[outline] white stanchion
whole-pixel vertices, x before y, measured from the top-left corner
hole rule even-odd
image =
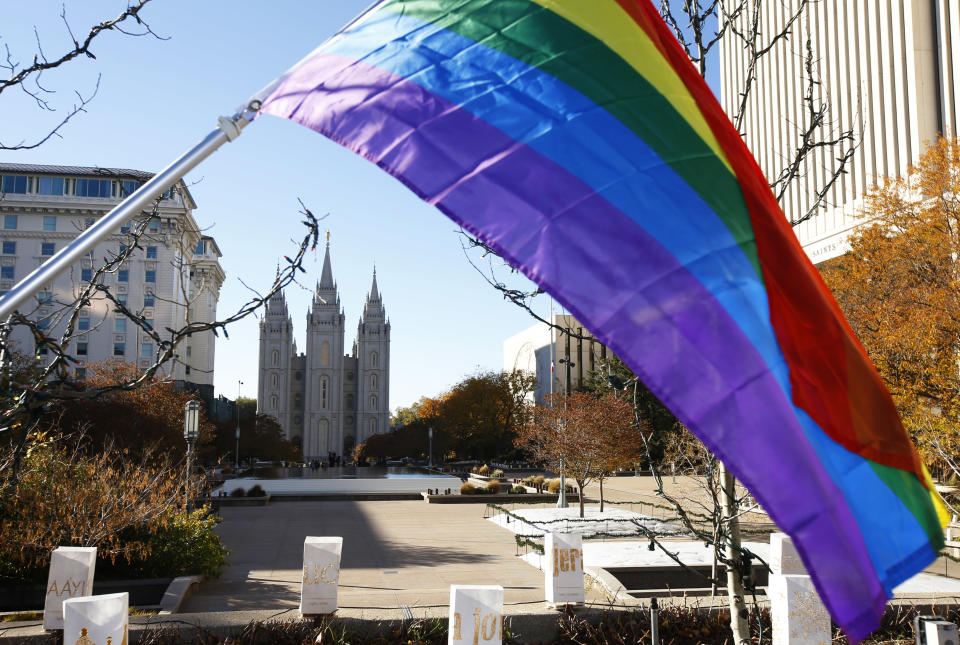
[[[770,573],[768,585],[768,595],[771,604],[772,634],[773,645],[831,645],[832,632],[830,616],[822,602],[789,536],[781,533],[771,534]]]
[[[44,630],[58,630],[64,628],[63,602],[68,599],[85,597],[92,595],[96,554],[96,547],[59,547],[52,551],[47,583],[44,607],[43,626]]]
[[[503,587],[498,585],[483,586],[467,585],[451,585],[450,590],[449,620],[448,627],[448,645],[502,645],[503,604]]]
[[[315,537],[307,536],[304,541],[303,564],[300,611],[302,615],[315,615],[332,614],[337,610],[339,574],[343,541],[343,537]]]
[[[545,537],[545,560],[546,564],[544,568],[546,601],[552,605],[583,604],[585,600],[582,534],[547,533]]]
[[[63,602],[64,622],[64,645],[128,645],[128,621],[129,599],[127,592],[120,593],[69,599]]]

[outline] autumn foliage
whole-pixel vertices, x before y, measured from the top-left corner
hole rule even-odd
[[[629,466],[638,460],[643,447],[640,431],[634,427],[634,413],[632,405],[610,393],[599,395],[588,392],[575,392],[568,395],[556,394],[548,396],[548,405],[535,407],[531,420],[518,432],[517,445],[528,453],[533,460],[545,465],[555,472],[562,472],[576,481],[581,491],[590,481],[601,480],[619,468]],[[580,516],[583,517],[584,501],[580,496]]]
[[[902,180],[888,180],[868,195],[862,215],[870,221],[851,236],[849,253],[821,265],[822,274],[892,395],[906,427],[914,437],[926,462],[942,472],[945,459],[960,454],[956,429],[960,413],[960,264],[960,144],[955,140],[942,139],[932,146]]]

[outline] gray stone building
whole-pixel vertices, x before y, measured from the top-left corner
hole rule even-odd
[[[355,446],[371,435],[388,431],[389,411],[390,324],[378,289],[375,270],[351,352],[345,352],[345,318],[332,270],[328,239],[320,281],[316,287],[307,317],[306,351],[299,354],[293,335],[293,324],[282,292],[270,298],[260,326],[258,412],[276,418],[288,439],[301,442],[304,459],[325,458],[330,454],[349,455]]]

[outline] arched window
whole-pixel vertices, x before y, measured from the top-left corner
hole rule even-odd
[[[375,394],[371,394],[370,397],[370,405],[371,409],[376,410],[377,408],[377,397]]]
[[[320,381],[320,397],[321,409],[328,409],[329,389],[329,381],[327,377],[323,376]]]
[[[370,360],[371,366],[376,367],[378,364],[378,355],[376,351],[370,353]]]
[[[271,405],[271,409],[277,409],[278,405],[278,399],[276,395],[272,395],[270,399]]]
[[[272,353],[272,365],[276,366],[279,365],[279,351],[277,350],[273,350]]]
[[[275,388],[278,386],[278,375],[274,372],[271,376],[271,386]]]
[[[318,425],[318,449],[316,454],[324,454],[328,451],[329,435],[329,424],[327,419],[320,419]]]
[[[370,418],[370,424],[369,422],[370,430],[370,435],[373,435],[377,433],[377,420],[374,418]]]
[[[354,399],[353,394],[347,394],[346,397],[346,406],[348,410],[353,409],[354,405]]]
[[[370,381],[371,388],[377,388],[377,374],[371,374]]]
[[[321,347],[321,366],[326,367],[330,366],[330,343],[327,341],[323,341]]]

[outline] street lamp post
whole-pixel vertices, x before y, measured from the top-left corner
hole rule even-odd
[[[184,437],[187,443],[186,464],[185,489],[185,509],[189,511],[190,491],[190,480],[193,448],[198,437],[198,433],[200,406],[197,401],[191,400],[185,404],[184,419]]]
[[[428,463],[429,467],[433,468],[432,457],[432,449],[433,427],[428,428],[428,438],[429,442],[428,457]]]
[[[566,409],[567,403],[566,398],[569,394],[571,371],[573,365],[570,361],[570,342],[569,329],[568,327],[566,339],[566,353],[565,358],[559,360],[560,363],[564,363],[566,368],[565,373],[564,408]],[[563,462],[561,462],[560,485],[560,489],[557,502],[557,508],[567,508],[568,504],[566,496],[565,469]],[[583,491],[579,492],[582,496]]]
[[[236,440],[235,459],[235,471],[239,476],[239,449],[240,427],[240,410],[239,406],[240,388],[244,382],[238,379],[238,395],[235,403],[236,411],[236,429],[235,436]]]

